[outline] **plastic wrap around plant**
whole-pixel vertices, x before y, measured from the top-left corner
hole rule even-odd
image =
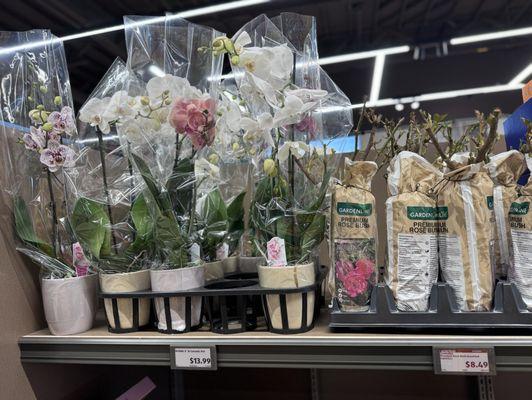
[[[243,194],[234,195],[231,190],[223,190],[222,177],[230,179],[230,174],[221,175],[220,156],[213,145],[217,134],[217,97],[223,59],[208,50],[213,40],[221,34],[214,30],[171,17],[154,19],[150,17],[128,16],[125,20],[126,41],[128,54],[128,67],[132,73],[124,85],[122,104],[139,104],[132,113],[117,120],[117,130],[121,142],[127,146],[130,159],[147,187],[144,193],[153,224],[157,261],[152,267],[185,267],[202,259],[213,260],[219,247],[226,241],[233,226],[233,219],[241,220]]]
[[[329,181],[337,166],[336,157],[330,156],[336,151],[342,151],[343,141],[334,140],[347,136],[352,127],[352,114],[349,101],[317,63],[316,34],[314,18],[293,14],[283,14],[271,20],[263,14],[249,22],[230,39],[221,36],[212,45],[214,54],[228,54],[232,66],[236,92],[230,94],[231,85],[225,85],[224,129],[232,132],[232,149],[239,150],[243,148],[259,162],[260,168],[251,208],[251,224],[256,248],[265,255],[268,241],[276,237],[284,240],[287,264],[307,261],[324,236],[327,221],[323,212]]]
[[[74,167],[75,153],[71,145],[77,134],[72,105],[70,86],[63,46],[61,42],[46,29],[25,32],[0,32],[0,42],[3,50],[0,54],[1,98],[1,132],[4,188],[12,195],[15,230],[23,245],[19,250],[41,265],[45,277],[60,278],[86,275],[90,267],[70,228],[67,218],[69,212],[62,171]]]
[[[138,173],[134,172],[132,164],[128,156],[128,144],[120,141],[117,132],[117,123],[133,113],[140,102],[126,101],[127,97],[121,88],[132,78],[124,62],[117,58],[79,111],[79,136],[75,143],[78,156],[75,167],[67,171],[68,190],[73,193],[74,201],[71,220],[72,228],[87,251],[105,272],[126,272],[140,269],[146,266],[145,260],[153,256],[153,223],[148,216],[147,205],[143,194],[144,184]]]

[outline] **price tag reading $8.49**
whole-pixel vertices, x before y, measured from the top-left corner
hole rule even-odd
[[[171,347],[172,369],[194,369],[215,370],[217,369],[216,350],[214,346],[210,347]]]
[[[438,348],[440,349],[435,349],[434,356],[438,358],[439,363],[435,362],[436,373],[447,374],[464,374],[479,375],[494,374],[494,351],[490,348],[477,349],[473,348],[469,349],[450,349]]]

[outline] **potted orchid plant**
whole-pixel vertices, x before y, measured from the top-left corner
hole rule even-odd
[[[155,239],[153,233],[154,226],[143,191],[145,187],[139,175],[134,172],[128,153],[130,144],[139,138],[132,132],[124,144],[118,136],[119,125],[126,123],[128,117],[140,112],[141,105],[140,98],[128,98],[126,92],[121,90],[132,77],[124,62],[116,59],[81,109],[78,117],[80,121],[80,132],[75,144],[78,150],[76,168],[68,170],[69,188],[76,200],[72,212],[72,227],[86,251],[99,267],[102,290],[109,292],[124,292],[150,289],[149,260],[154,255]],[[117,299],[118,317],[121,331],[138,329],[134,325],[133,307],[130,299]],[[150,312],[150,299],[139,299],[139,327],[148,324]],[[105,299],[105,308],[111,331],[118,328],[113,313],[111,299]]]
[[[3,81],[12,81],[11,85],[5,86],[2,95],[2,146],[5,171],[9,173],[4,180],[6,190],[12,195],[15,231],[23,245],[17,249],[41,266],[43,305],[50,332],[56,335],[76,334],[91,329],[97,307],[97,277],[91,264],[71,229],[67,214],[64,171],[74,167],[76,154],[70,145],[77,134],[65,57],[63,47],[49,31],[32,31],[23,33],[11,32],[1,36],[8,38],[6,46],[20,48],[29,43],[41,40],[43,44],[37,47],[18,50],[3,56],[0,67]]]
[[[284,14],[272,20],[263,15],[246,24],[231,40],[226,37],[217,38],[213,44],[213,52],[228,54],[236,81],[239,103],[245,106],[241,116],[235,111],[233,118],[240,120],[244,141],[259,143],[262,173],[257,180],[252,198],[250,224],[255,248],[269,262],[259,268],[260,286],[271,288],[292,288],[313,285],[316,277],[315,254],[326,232],[325,201],[330,178],[335,169],[330,145],[334,138],[330,134],[345,136],[352,127],[351,113],[347,108],[349,101],[317,65],[317,52],[315,48],[315,31],[313,18],[290,14]],[[267,305],[273,328],[306,329],[302,324],[301,294],[291,294],[286,297],[289,327],[282,327],[279,295],[267,295]],[[306,320],[309,327],[313,321],[314,294],[309,292]],[[283,27],[294,25],[308,30],[308,35],[292,35],[293,31],[284,34]]]
[[[203,286],[205,279],[201,251],[202,236],[198,228],[201,215],[211,225],[207,232],[215,232],[220,217],[226,217],[216,197],[216,190],[210,195],[206,214],[198,213],[198,195],[204,181],[205,166],[209,169],[212,163],[207,159],[216,135],[216,97],[217,79],[221,74],[221,58],[198,50],[208,44],[219,34],[212,29],[192,24],[184,20],[174,19],[143,24],[138,29],[138,22],[152,17],[125,17],[125,26],[128,55],[127,65],[132,74],[123,87],[125,95],[120,103],[124,106],[138,99],[140,107],[117,121],[117,132],[122,143],[127,144],[129,159],[145,187],[144,191],[149,217],[153,223],[154,255],[151,260],[150,277],[152,290],[165,292],[191,289]],[[159,329],[180,332],[186,329],[185,318],[185,299],[175,297],[170,299],[171,327],[167,326],[162,298],[155,300]],[[200,324],[201,310],[201,297],[194,297],[192,301],[191,325],[196,326]]]

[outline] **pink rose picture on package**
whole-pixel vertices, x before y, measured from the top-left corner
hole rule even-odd
[[[377,281],[377,269],[375,259],[375,239],[355,239],[353,240],[340,240],[335,243],[335,256],[334,260],[335,272],[336,292],[339,305],[343,310],[357,310],[364,311],[368,305],[371,292]]]

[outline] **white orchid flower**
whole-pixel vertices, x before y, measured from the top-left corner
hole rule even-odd
[[[94,127],[98,126],[98,128],[102,133],[106,134],[110,132],[110,126],[109,124],[110,120],[104,115],[110,101],[109,97],[102,98],[102,99],[94,97],[87,101],[83,106],[80,111],[79,115],[79,119],[83,122],[87,123]]]
[[[263,97],[270,106],[277,107],[279,106],[279,102],[277,96],[277,92],[270,83],[252,74],[246,73],[246,80],[242,85],[249,84],[250,86],[252,95]]]
[[[303,157],[310,150],[309,145],[304,142],[300,141],[287,141],[279,148],[277,157],[281,163],[287,160],[291,153],[295,158],[299,159]]]
[[[233,45],[235,49],[236,54],[238,55],[242,53],[244,49],[244,47],[251,43],[252,41],[250,35],[245,31],[243,31],[240,35],[233,40]]]
[[[135,145],[139,145],[139,144],[143,143],[144,139],[143,131],[141,127],[136,119],[127,119],[121,124],[117,126],[117,129],[119,136],[124,137],[131,143]]]
[[[211,163],[205,158],[201,157],[195,161],[194,166],[194,172],[196,177],[205,177],[216,180],[220,179],[220,169],[216,164]]]
[[[264,113],[258,116],[257,120],[246,117],[240,118],[240,126],[244,131],[244,140],[251,142],[253,142],[261,138],[270,146],[274,146],[274,142],[271,134],[271,130],[273,127],[273,118],[269,113]]]
[[[304,103],[299,97],[292,95],[288,95],[285,99],[284,106],[275,112],[273,125],[277,127],[298,123],[304,118],[305,114],[312,110],[317,104],[316,102],[310,102]]]
[[[126,91],[118,91],[111,97],[103,114],[104,118],[109,121],[119,121],[127,118],[131,118],[135,116],[137,112],[131,105],[131,97],[129,97]]]
[[[239,62],[238,66],[245,69],[249,73],[265,81],[275,89],[280,90],[286,86],[289,82],[293,71],[294,61],[293,53],[286,44],[270,47],[255,47],[243,48],[242,52],[239,57]]]
[[[168,74],[161,77],[157,76],[150,79],[146,86],[147,93],[150,101],[155,103],[161,99],[163,94],[167,91],[169,99],[182,98],[190,99],[194,98],[198,98],[202,96],[202,92],[198,89],[190,85],[189,81],[187,79]]]

